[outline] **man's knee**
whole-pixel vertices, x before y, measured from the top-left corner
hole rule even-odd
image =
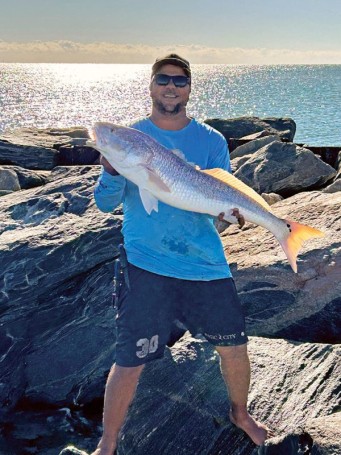
[[[226,360],[226,361],[235,359],[236,358],[248,357],[247,348],[247,343],[245,343],[245,344],[233,346],[215,346],[216,349],[222,360]]]
[[[145,365],[141,365],[132,367],[125,367],[115,364],[111,367],[110,375],[111,374],[115,374],[116,376],[123,377],[128,379],[132,379],[136,378],[138,379]]]

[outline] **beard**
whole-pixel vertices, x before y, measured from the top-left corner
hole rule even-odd
[[[173,106],[166,106],[165,104],[158,100],[153,100],[153,104],[154,106],[158,111],[159,112],[164,115],[176,115],[182,110],[185,105],[184,103],[180,103],[176,104]]]

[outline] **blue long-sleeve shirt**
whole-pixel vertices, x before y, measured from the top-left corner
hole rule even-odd
[[[133,265],[157,274],[189,280],[211,280],[230,277],[231,273],[225,257],[223,247],[218,233],[213,223],[213,218],[209,215],[181,210],[170,206],[159,201],[159,210],[148,215],[142,204],[137,186],[120,175],[112,176],[103,169],[95,188],[94,194],[96,203],[99,209],[104,212],[110,212],[123,202],[124,218],[122,231],[128,259]],[[150,119],[146,118],[135,123],[130,126],[150,135],[164,146],[170,149],[177,149],[181,151],[189,162],[197,164],[201,169],[207,169],[219,167],[230,171],[230,163],[226,140],[222,135],[208,125],[200,123],[193,119],[185,128],[175,131],[163,130],[157,127]]]

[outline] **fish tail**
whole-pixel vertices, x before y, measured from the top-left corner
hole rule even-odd
[[[298,253],[303,243],[307,240],[311,238],[324,236],[323,232],[317,229],[313,228],[309,226],[298,223],[291,220],[286,219],[283,220],[286,224],[288,228],[288,233],[286,237],[279,240],[280,243],[283,249],[294,272],[297,273],[297,266],[296,261]]]

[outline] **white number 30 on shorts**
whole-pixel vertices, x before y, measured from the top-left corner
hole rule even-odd
[[[141,347],[141,350],[137,351],[136,353],[137,357],[142,358],[146,357],[149,354],[155,353],[157,351],[158,347],[159,335],[155,335],[149,340],[146,338],[139,339],[136,344],[137,347]]]

